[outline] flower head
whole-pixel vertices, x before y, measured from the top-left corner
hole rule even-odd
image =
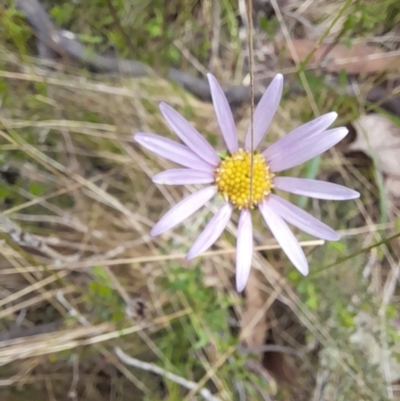
[[[322,181],[290,177],[276,177],[277,173],[299,165],[321,154],[342,140],[349,133],[345,127],[326,129],[338,118],[335,112],[325,114],[295,129],[260,153],[255,150],[264,137],[279,105],[283,87],[283,76],[277,73],[258,104],[254,114],[254,126],[247,131],[244,148],[240,148],[233,116],[223,91],[213,75],[207,74],[215,112],[227,149],[226,156],[220,157],[202,135],[176,111],[165,103],[160,103],[160,109],[169,126],[182,141],[184,145],[156,135],[147,133],[136,133],[133,138],[147,149],[184,167],[163,171],[152,178],[155,183],[169,185],[211,184],[185,198],[169,210],[151,230],[151,236],[159,235],[176,226],[197,211],[218,193],[225,199],[224,205],[218,210],[195,241],[187,254],[187,258],[191,259],[203,253],[216,242],[228,224],[234,209],[240,210],[237,241],[236,270],[236,286],[239,293],[243,290],[247,282],[252,262],[253,236],[251,210],[258,207],[265,222],[288,257],[297,269],[304,275],[308,275],[308,262],[298,242],[286,223],[288,223],[313,236],[327,240],[339,240],[339,235],[329,227],[301,209],[273,193],[276,189],[319,199],[344,200],[359,198],[359,193],[340,185]]]

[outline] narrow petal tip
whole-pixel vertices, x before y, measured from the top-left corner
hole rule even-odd
[[[170,107],[167,103],[163,102],[160,102],[159,107],[160,110],[162,111],[169,107]]]
[[[164,113],[168,113],[168,112],[172,107],[168,105],[168,104],[164,102],[160,102],[159,105],[159,109],[164,116]]]
[[[309,268],[308,263],[302,266],[296,266],[300,273],[304,276],[308,276],[309,272]]]
[[[151,237],[155,237],[159,235],[160,235],[159,229],[158,231],[156,227],[155,227],[150,231],[150,235]]]
[[[247,276],[244,276],[240,274],[236,274],[236,290],[238,293],[242,293],[244,290],[246,286],[248,280],[249,272]]]
[[[131,135],[133,140],[140,143],[140,141],[144,138],[146,134],[138,132],[136,133],[134,133]]]
[[[326,119],[327,118],[333,121],[332,122],[332,123],[337,119],[338,115],[338,113],[334,111],[331,112],[325,114]]]
[[[246,281],[242,280],[240,280],[237,276],[236,283],[236,289],[238,293],[244,292],[243,291],[246,285]]]

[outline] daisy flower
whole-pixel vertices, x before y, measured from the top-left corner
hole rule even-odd
[[[283,88],[283,75],[277,74],[270,84],[257,106],[254,114],[253,137],[253,152],[251,152],[251,126],[247,131],[244,147],[240,147],[233,116],[224,92],[213,75],[207,74],[215,112],[227,149],[223,156],[219,155],[200,133],[176,111],[165,103],[160,103],[160,109],[167,123],[184,144],[149,133],[136,133],[133,138],[144,148],[184,167],[166,170],[152,177],[156,184],[177,185],[210,184],[188,196],[170,209],[151,230],[151,236],[157,236],[175,227],[197,211],[215,196],[220,195],[225,201],[224,205],[218,210],[195,241],[187,254],[187,259],[192,259],[204,252],[216,242],[226,227],[235,208],[240,211],[237,235],[236,274],[236,286],[239,293],[243,290],[247,282],[252,262],[253,240],[251,209],[258,208],[266,224],[293,265],[304,275],[308,275],[308,263],[303,251],[287,223],[317,238],[334,241],[341,238],[335,231],[306,212],[275,194],[275,189],[313,198],[333,200],[346,200],[358,198],[360,193],[343,186],[323,181],[275,175],[281,172],[299,165],[319,155],[335,145],[347,135],[348,131],[345,127],[326,129],[337,119],[337,113],[331,111],[295,129],[261,152],[254,151],[263,139],[279,105]]]

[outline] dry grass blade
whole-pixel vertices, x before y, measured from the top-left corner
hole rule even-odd
[[[0,342],[0,364],[6,364],[14,361],[17,359],[23,359],[37,356],[46,355],[74,348],[80,346],[98,342],[98,338],[107,333],[112,333],[114,329],[113,324],[101,324],[101,325],[82,328],[76,328],[33,336],[26,338],[19,338]]]
[[[46,355],[76,348],[78,347],[97,344],[135,333],[149,327],[166,324],[170,321],[184,315],[188,312],[184,310],[179,312],[156,319],[152,323],[144,324],[138,324],[118,330],[115,330],[114,324],[106,323],[95,326],[91,326],[33,336],[26,338],[19,338],[0,342],[0,364],[7,364],[19,359],[23,359],[37,356]]]

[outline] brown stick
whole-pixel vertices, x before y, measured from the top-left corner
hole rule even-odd
[[[122,59],[110,56],[106,56],[100,55],[85,47],[76,39],[74,34],[70,32],[57,29],[38,0],[15,0],[16,7],[25,14],[26,19],[32,28],[37,38],[39,46],[45,47],[46,52],[46,56],[54,59],[60,56],[67,57],[76,61],[96,72],[120,74],[127,76],[138,77],[155,74],[154,70],[147,65],[135,60]],[[208,83],[206,79],[196,78],[191,75],[174,68],[168,68],[168,79],[175,82],[200,99],[206,101],[211,101],[211,95]],[[224,91],[231,106],[236,107],[250,100],[250,89],[246,86],[237,85],[233,86],[229,85],[224,87]],[[261,93],[255,94],[255,102],[260,99]]]

